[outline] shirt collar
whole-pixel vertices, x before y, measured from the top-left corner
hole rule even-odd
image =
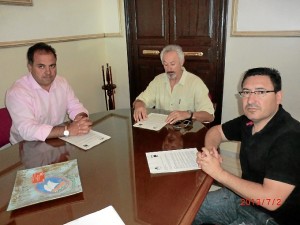
[[[28,79],[30,83],[34,90],[35,89],[42,89],[42,88],[36,81],[31,73],[30,73],[28,77]]]
[[[183,86],[185,83],[187,75],[187,72],[185,68],[183,66],[182,68],[183,72],[181,77],[178,83],[179,84]]]
[[[34,78],[32,74],[30,73],[28,77],[29,82],[31,85],[33,89],[42,89],[44,90],[37,82]],[[55,89],[56,85],[56,76],[54,80],[52,83],[49,91],[52,91],[50,90]]]

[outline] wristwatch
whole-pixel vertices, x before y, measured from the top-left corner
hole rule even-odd
[[[70,133],[68,129],[68,127],[66,124],[65,129],[63,133],[64,136],[67,137],[71,134]]]
[[[190,113],[190,118],[189,116],[188,120],[192,120],[193,118],[193,112],[191,110],[187,110],[188,113]]]

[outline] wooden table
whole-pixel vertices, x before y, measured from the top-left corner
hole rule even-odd
[[[188,131],[184,129],[176,131],[170,127],[165,127],[158,132],[132,127],[132,119],[131,110],[125,109],[98,113],[90,116],[94,122],[93,129],[110,136],[110,139],[87,151],[82,150],[59,139],[54,139],[43,142],[24,142],[12,146],[7,149],[0,151],[0,225],[61,225],[75,219],[102,209],[110,205],[114,207],[126,225],[144,224],[161,225],[191,224],[196,213],[207,193],[212,183],[213,179],[200,170],[168,174],[150,175],[145,155],[146,152],[170,149],[196,147],[200,149],[203,144],[205,134],[207,130],[201,123],[194,122],[192,129]],[[77,158],[83,193],[34,205],[11,211],[6,211],[14,184],[17,170],[25,169],[64,161]]]

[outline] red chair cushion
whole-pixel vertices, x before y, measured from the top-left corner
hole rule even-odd
[[[0,122],[1,120],[0,127],[0,147],[1,147],[9,143],[10,129],[12,125],[12,121],[9,113],[7,109],[5,108],[1,108],[0,111]]]

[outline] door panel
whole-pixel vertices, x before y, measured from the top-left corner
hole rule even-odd
[[[139,43],[147,43],[155,44],[151,41],[161,41],[164,43],[168,42],[168,30],[169,28],[165,25],[169,23],[168,14],[166,10],[166,0],[156,0],[152,1],[146,0],[135,0],[131,3],[135,5],[135,11],[133,12],[135,17],[135,23],[136,27],[133,31],[136,36],[134,40]]]
[[[130,93],[131,103],[147,86],[152,79],[160,73],[164,72],[160,59],[160,53],[164,46],[168,44],[176,44],[180,45],[185,53],[185,62],[184,67],[189,71],[200,77],[208,87],[214,103],[218,104],[215,116],[215,124],[221,122],[222,97],[223,90],[225,35],[225,24],[227,5],[227,0],[124,0],[125,6],[129,71]]]
[[[208,44],[210,43],[209,30],[210,30],[209,17],[212,6],[210,3],[210,0],[176,0],[174,1],[170,1],[170,24],[173,24],[170,27],[171,40],[169,41],[182,45],[191,45],[197,40],[199,44],[203,45],[204,44],[199,42],[205,42]]]

